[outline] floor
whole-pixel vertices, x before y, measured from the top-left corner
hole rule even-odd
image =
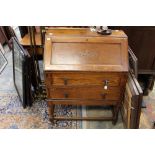
[[[12,68],[12,54],[10,50],[9,50],[7,46],[5,46],[5,55],[8,60],[8,64],[4,70],[0,75],[0,122],[1,120],[0,128],[42,128],[46,129],[53,128],[62,128],[66,129],[73,128],[98,129],[123,129],[124,127],[122,121],[121,116],[119,113],[119,118],[117,123],[114,127],[111,122],[99,121],[58,121],[53,124],[50,123],[48,119],[47,106],[46,102],[42,101],[43,102],[36,102],[32,108],[24,109],[23,109],[21,105],[13,83]],[[111,114],[110,110],[109,110],[104,107],[69,107],[57,107],[55,114],[60,114],[70,116],[75,115],[90,116],[94,116],[111,115]],[[155,101],[155,87],[152,92],[150,92],[149,96],[145,97],[144,98],[144,102],[148,103],[149,110],[147,109],[142,109],[142,112],[140,122],[140,128],[144,129],[147,128],[151,129],[153,125],[154,117],[150,115],[150,113],[154,113],[152,106]]]
[[[12,57],[12,53],[7,46],[4,47],[5,52],[5,56],[8,60],[8,64],[0,75],[0,128],[15,129],[26,129],[39,129],[37,128],[48,129],[56,128],[60,129],[81,128],[81,126],[80,122],[70,121],[57,121],[53,124],[49,121],[48,114],[47,103],[44,101],[38,101],[34,102],[32,107],[30,108],[23,109],[15,88],[14,86],[13,79],[13,72]],[[76,108],[77,107],[72,107],[68,106],[68,107],[57,106],[55,111],[55,115],[59,114],[63,116],[64,115],[71,116],[77,114],[77,111],[81,111]]]
[[[142,110],[140,120],[140,128],[145,129],[150,129],[154,128],[155,116],[155,86],[151,92],[150,92],[148,96],[144,96],[143,98],[143,102],[145,102],[146,106],[146,108],[142,108]]]

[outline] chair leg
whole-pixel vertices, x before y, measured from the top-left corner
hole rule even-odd
[[[54,120],[54,109],[55,105],[50,103],[50,106],[48,107],[49,119],[52,123]]]
[[[113,108],[113,119],[112,124],[115,125],[116,125],[116,124],[118,120],[118,115],[120,107],[119,105],[115,106]]]

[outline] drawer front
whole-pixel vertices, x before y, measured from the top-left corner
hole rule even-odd
[[[106,90],[101,87],[79,87],[69,88],[63,87],[65,88],[59,87],[56,87],[52,88],[47,88],[48,90],[48,98],[55,99],[90,99],[107,100],[119,100],[120,98],[120,88],[116,87],[113,87],[107,90]]]
[[[115,87],[120,85],[121,77],[121,75],[117,73],[118,74],[112,73],[50,73],[52,74],[48,73],[46,75],[46,83],[49,88],[51,85],[60,86],[81,86],[94,85],[98,85],[103,86],[107,85],[111,87]]]

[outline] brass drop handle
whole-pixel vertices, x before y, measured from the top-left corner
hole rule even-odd
[[[106,95],[105,93],[103,94],[101,94],[102,99],[105,99]]]
[[[68,93],[64,93],[64,97],[67,98],[68,98],[69,94],[68,96]]]
[[[107,80],[105,80],[104,83],[104,89],[107,90],[108,89],[108,85],[109,81]]]
[[[67,85],[68,83],[68,79],[64,79],[64,85]]]

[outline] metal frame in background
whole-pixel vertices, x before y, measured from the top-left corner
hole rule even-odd
[[[4,54],[4,49],[0,43],[0,54],[3,59],[4,59],[5,63],[4,64],[0,69],[0,74],[2,72],[8,63],[8,62]]]
[[[28,68],[29,70],[27,63],[29,56],[28,51],[27,53],[19,43],[15,37],[13,37],[12,40],[12,49],[13,65],[13,76],[14,84],[20,100],[22,104],[23,108],[25,108],[30,105],[29,100],[31,99],[27,98],[29,95],[28,84],[27,80],[29,79],[27,79],[28,75],[27,72],[28,74]],[[18,51],[21,57],[22,57],[21,61],[22,67],[22,74],[21,72],[22,76],[21,74],[22,77],[22,92],[23,96],[20,95],[19,91],[20,91],[18,87],[16,81],[17,83],[16,79],[15,64],[15,45],[14,47],[15,43],[19,49]]]

